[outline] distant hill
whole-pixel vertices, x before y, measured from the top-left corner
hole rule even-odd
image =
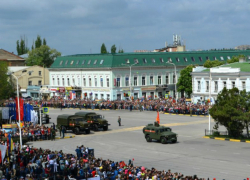
[[[239,45],[241,46],[236,46],[235,49],[244,50],[248,50],[246,49],[250,50],[250,45]]]

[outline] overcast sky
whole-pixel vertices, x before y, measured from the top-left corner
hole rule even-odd
[[[114,43],[117,48],[121,47],[126,52],[132,52],[135,50],[152,50],[164,47],[166,41],[170,44],[173,40],[173,34],[178,34],[186,44],[188,50],[200,49],[223,48],[232,48],[239,45],[249,44],[250,36],[250,1],[246,0],[1,0],[0,7],[0,48],[16,53],[16,41],[24,34],[28,39],[28,44],[30,48],[34,39],[39,35],[47,40],[47,44],[52,48],[56,49],[64,55],[75,54],[96,53],[100,53],[101,44],[104,42],[109,52],[111,47]]]

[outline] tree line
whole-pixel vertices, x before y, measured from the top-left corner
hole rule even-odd
[[[104,43],[101,45],[101,51],[100,52],[101,54],[105,54],[109,53],[107,50],[107,49]],[[116,53],[116,49],[117,49],[115,45],[115,44],[111,46],[111,52],[112,54]],[[119,48],[118,53],[124,53],[124,50],[121,48]]]

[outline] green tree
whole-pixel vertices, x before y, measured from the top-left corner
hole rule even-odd
[[[207,68],[210,68],[220,66],[224,64],[224,62],[217,60],[212,61],[210,60],[206,60],[203,66]]]
[[[61,53],[56,50],[57,49],[52,49],[48,46],[47,45],[43,45],[38,48],[36,48],[28,52],[29,56],[26,61],[26,64],[29,66],[37,65],[47,67],[47,68],[51,66],[54,61],[55,58],[62,55],[61,54]]]
[[[13,97],[14,95],[14,89],[12,81],[10,81],[11,77],[10,79],[8,75],[7,76],[8,68],[7,62],[3,61],[0,61],[0,85],[1,83],[0,90],[0,99],[6,99],[10,97]]]
[[[124,53],[124,50],[120,48],[119,47],[118,53]]]
[[[115,44],[113,45],[112,45],[111,49],[111,53],[116,53],[116,48]]]
[[[189,98],[192,92],[192,79],[191,75],[192,69],[196,66],[194,65],[190,65],[180,71],[180,76],[177,83],[177,88],[178,86],[177,91],[179,92],[183,92],[181,93],[185,92],[188,96]]]
[[[47,45],[46,39],[44,37],[43,41],[43,45]]]
[[[104,54],[108,53],[106,47],[104,43],[103,43],[101,47],[101,53]]]
[[[20,40],[21,41],[17,40],[16,45],[17,54],[20,55],[26,54],[29,50],[29,48],[27,46],[27,38],[26,40],[25,36],[21,36]]]
[[[224,126],[227,130],[229,132],[229,136],[232,137],[236,137],[236,138],[241,136],[244,128],[244,124],[242,121],[243,116],[245,116],[244,113],[243,108],[244,104],[242,104],[241,100],[242,100],[240,96],[241,96],[240,92],[237,88],[229,89],[224,88],[217,96],[217,100],[215,104],[209,111],[215,122],[217,127],[220,125]]]
[[[42,41],[40,35],[38,35],[36,40],[35,43],[35,48],[40,48],[38,47],[42,46]]]
[[[232,63],[239,62],[240,57],[241,58],[245,58],[245,56],[243,55],[239,55],[237,56],[233,56],[231,59],[227,60],[228,65],[229,64]]]

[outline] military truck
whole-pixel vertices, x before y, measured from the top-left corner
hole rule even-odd
[[[145,136],[146,141],[148,142],[152,142],[152,139],[159,141],[163,144],[165,144],[169,142],[176,143],[177,141],[177,134],[172,132],[172,129],[168,127],[164,126],[160,126],[156,121],[154,124],[149,124],[143,128],[143,132]]]
[[[75,113],[75,115],[83,117],[85,121],[89,123],[91,129],[96,131],[100,128],[101,128],[105,131],[109,130],[108,129],[108,125],[109,125],[107,120],[103,118],[105,117],[101,115],[94,112],[82,112],[84,111]]]
[[[63,126],[67,129],[65,130],[72,130],[75,134],[79,134],[85,132],[83,133],[89,134],[90,132],[90,126],[82,117],[75,115],[62,114],[57,117],[57,127],[58,129]]]

